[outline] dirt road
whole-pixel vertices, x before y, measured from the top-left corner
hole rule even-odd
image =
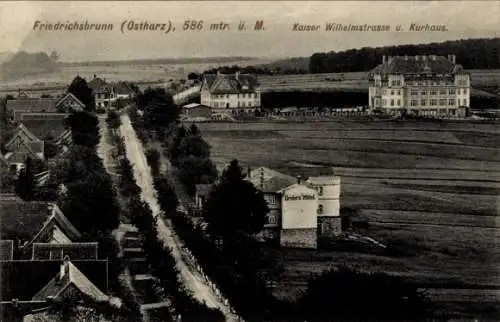
[[[177,267],[180,273],[182,281],[185,283],[186,288],[192,292],[194,297],[209,307],[220,309],[226,316],[226,321],[238,321],[232,314],[228,312],[227,307],[221,302],[202,276],[199,272],[191,268],[184,260],[182,254],[182,243],[178,238],[165,223],[163,219],[158,217],[158,228],[159,238],[168,246],[172,249],[172,253],[177,263]],[[147,162],[142,144],[137,138],[135,132],[132,127],[128,115],[122,115],[121,119],[122,123],[120,130],[125,140],[127,158],[130,160],[133,166],[135,180],[141,189],[141,196],[143,200],[149,204],[154,216],[158,215],[161,211],[156,196],[156,192],[153,187],[153,180],[151,174],[150,168]]]

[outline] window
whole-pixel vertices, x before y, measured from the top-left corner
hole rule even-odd
[[[411,100],[411,106],[417,106],[418,102],[418,100]]]
[[[449,92],[450,95],[455,95],[455,89],[450,89]]]
[[[401,101],[399,98],[397,101],[397,106],[400,106],[401,105]]]
[[[428,93],[425,91],[421,91],[421,95],[425,95]]]
[[[266,198],[269,204],[272,205],[276,205],[276,197],[273,195],[267,195]]]
[[[421,100],[421,105],[424,106],[426,106],[427,105],[427,101],[424,99]]]
[[[448,105],[450,105],[454,106],[456,101],[455,99],[449,99],[448,101]]]
[[[268,218],[268,223],[271,224],[276,224],[276,217],[273,215],[268,215],[267,220]]]
[[[391,90],[391,95],[394,95],[395,91],[394,93],[394,90]]]
[[[318,187],[318,195],[321,196],[323,195],[323,187]]]
[[[467,89],[463,89],[463,94],[466,95],[467,95]]]
[[[442,106],[446,105],[446,100],[444,99],[440,99],[439,101],[439,105]]]
[[[323,205],[319,205],[317,211],[318,214],[323,214]]]
[[[397,92],[397,95],[400,95],[401,93],[401,91],[399,89]]]
[[[467,99],[463,99],[463,106],[467,106]]]
[[[431,90],[430,93],[430,95],[437,95],[437,91],[435,90]]]
[[[411,91],[411,94],[409,95],[413,96],[417,96],[418,95],[418,91]]]
[[[386,99],[382,99],[382,106],[386,106],[387,104],[387,100]]]
[[[446,90],[440,90],[440,95],[446,95]]]
[[[387,95],[387,90],[385,89],[383,89],[382,92],[383,95]]]
[[[435,99],[431,99],[430,102],[430,106],[436,106],[437,104],[437,100]]]
[[[394,106],[394,99],[391,99],[391,106]]]

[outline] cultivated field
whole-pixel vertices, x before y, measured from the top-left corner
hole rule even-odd
[[[500,226],[500,127],[496,124],[455,122],[350,122],[296,123],[205,123],[199,125],[205,137],[212,146],[212,157],[219,165],[238,157],[243,166],[267,166],[286,172],[301,167],[304,171],[327,165],[342,179],[341,205],[357,208],[370,224],[366,234],[384,243],[392,243],[413,251],[412,255],[395,257],[358,252],[281,250],[277,254],[286,266],[286,276],[277,290],[279,295],[295,297],[305,286],[305,282],[311,272],[318,272],[331,266],[345,264],[368,271],[384,271],[407,277],[436,288],[430,293],[436,298],[442,299],[444,294],[466,294],[458,298],[465,302],[498,299],[500,287],[500,242],[498,234]],[[454,288],[486,288],[490,290],[460,291],[443,291],[441,287]]]
[[[262,92],[289,91],[342,91],[342,90],[367,92],[369,84],[368,76],[368,72],[355,72],[351,73],[336,73],[314,74],[290,75],[269,76],[263,75],[258,77],[261,87]],[[472,87],[497,87],[500,82],[500,70],[470,70]],[[492,95],[479,89],[473,88],[472,95],[477,96],[491,97]]]

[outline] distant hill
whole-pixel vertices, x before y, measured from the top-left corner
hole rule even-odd
[[[437,55],[442,55],[455,54],[457,63],[462,65],[466,69],[500,69],[500,38],[494,38],[490,39],[470,39],[427,44],[391,46],[373,48],[369,47],[338,52],[318,53],[313,54],[310,58],[309,65],[309,72],[315,73],[347,72],[368,71],[380,64],[382,60],[382,55],[428,55],[432,54]]]
[[[57,52],[52,52],[50,55],[44,52],[30,53],[23,51],[15,53],[11,56],[6,56],[7,59],[0,64],[0,75],[3,80],[7,80],[25,77],[31,75],[55,72],[59,70],[59,66],[57,62],[58,56]]]
[[[202,57],[180,58],[169,58],[147,59],[119,60],[121,61],[97,61],[75,62],[61,62],[60,65],[63,66],[79,67],[94,66],[113,66],[128,65],[132,64],[137,65],[155,65],[162,64],[166,65],[183,64],[210,63],[228,63],[242,61],[254,60],[257,58],[251,57],[247,57],[231,56],[229,57]]]

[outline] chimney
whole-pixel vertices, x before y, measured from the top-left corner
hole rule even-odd
[[[384,64],[386,61],[387,57],[388,56],[384,55],[382,57],[382,63]]]
[[[96,78],[96,74],[94,74],[93,76],[94,80]]]
[[[450,57],[452,59],[450,59],[453,64],[456,64],[456,56],[457,55],[454,54],[450,55]]]
[[[301,184],[302,180],[301,176],[299,174],[297,177],[297,183],[300,184]]]
[[[247,171],[247,177],[250,178],[251,172],[251,168],[252,167],[248,166]]]
[[[239,77],[240,73],[241,72],[237,71],[236,70],[235,75],[236,80],[239,80]]]

